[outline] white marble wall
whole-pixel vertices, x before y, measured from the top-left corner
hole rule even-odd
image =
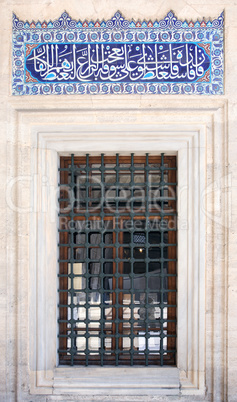
[[[0,54],[0,133],[0,181],[2,185],[1,198],[0,245],[1,249],[0,314],[1,331],[0,344],[0,401],[13,401],[100,400],[108,401],[112,399],[109,395],[87,396],[29,394],[31,365],[29,357],[32,353],[28,342],[32,328],[29,319],[29,303],[32,291],[30,270],[34,262],[30,260],[30,243],[32,234],[30,216],[27,209],[31,201],[31,193],[28,180],[24,181],[22,186],[14,187],[9,195],[9,181],[20,175],[29,175],[32,170],[32,143],[24,131],[28,124],[37,126],[37,133],[44,123],[58,125],[58,130],[65,122],[69,124],[76,112],[79,116],[78,120],[85,124],[86,120],[85,114],[79,111],[86,108],[95,109],[94,124],[100,124],[100,108],[104,107],[103,99],[85,95],[83,102],[76,97],[29,97],[11,99],[11,18],[14,11],[21,20],[47,20],[57,18],[65,9],[74,19],[109,19],[118,10],[128,19],[154,19],[163,17],[171,9],[179,19],[195,20],[205,17],[215,18],[225,9],[225,95],[218,97],[169,96],[159,97],[111,97],[111,101],[107,98],[108,109],[115,110],[109,124],[117,124],[121,119],[120,113],[115,113],[117,109],[126,111],[127,121],[139,123],[143,120],[150,122],[149,114],[141,116],[149,108],[169,108],[169,113],[174,122],[181,120],[179,106],[183,108],[182,117],[185,125],[189,122],[191,100],[195,101],[195,114],[198,124],[203,116],[205,107],[206,127],[211,126],[215,141],[211,143],[206,139],[207,156],[205,161],[207,181],[212,177],[218,177],[217,189],[208,201],[208,205],[220,213],[221,218],[214,223],[207,219],[206,224],[206,236],[207,242],[205,262],[206,272],[206,308],[205,335],[206,353],[205,374],[206,396],[180,396],[181,400],[237,401],[237,276],[236,272],[237,262],[236,244],[237,240],[237,163],[236,159],[237,143],[236,125],[237,57],[236,47],[237,35],[237,1],[203,0],[112,0],[71,0],[68,4],[61,0],[2,0],[0,18],[1,39]],[[128,397],[113,396],[113,400],[145,401],[150,397],[130,396]],[[27,210],[19,214],[15,213],[9,202],[10,195],[14,203]],[[175,397],[157,396],[151,400],[180,400]],[[224,154],[226,149],[229,153],[220,158],[213,159],[213,155]],[[229,175],[223,186],[219,177]],[[49,118],[49,109],[53,117]]]

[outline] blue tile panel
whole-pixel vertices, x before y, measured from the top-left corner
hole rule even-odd
[[[176,94],[219,95],[223,94],[223,25],[224,17],[222,12],[219,18],[212,21],[190,22],[178,20],[171,11],[162,21],[144,22],[126,21],[118,11],[111,20],[99,22],[73,21],[65,11],[58,20],[51,22],[22,22],[13,14],[13,36],[12,95],[89,94]]]

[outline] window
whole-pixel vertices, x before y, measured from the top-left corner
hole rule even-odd
[[[176,167],[176,156],[157,155],[132,156],[99,156],[61,157],[60,167],[59,260],[59,364],[100,365],[175,365],[176,361]]]

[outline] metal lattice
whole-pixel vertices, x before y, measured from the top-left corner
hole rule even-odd
[[[100,156],[62,157],[60,165],[59,262],[59,364],[100,364],[125,365],[175,364],[176,348],[176,158],[172,156],[134,156]]]

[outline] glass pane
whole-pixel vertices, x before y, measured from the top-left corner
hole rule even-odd
[[[158,352],[160,349],[160,332],[150,332],[149,334],[149,338],[147,338],[145,332],[141,332],[143,331],[139,332],[138,343],[139,352],[145,350],[148,346],[149,351],[153,352],[156,351]]]
[[[101,258],[101,248],[97,248],[99,247],[95,248],[90,248],[89,251],[89,258],[92,260],[97,260]]]
[[[123,350],[130,350],[131,346],[131,339],[128,337],[123,337]]]
[[[112,244],[113,242],[113,233],[111,232],[107,232],[109,233],[105,233],[104,236],[104,240],[105,244]]]
[[[89,350],[94,351],[99,351],[101,344],[100,338],[99,337],[99,332],[96,333],[98,336],[95,336],[94,332],[92,337],[92,334],[91,337],[89,339],[88,344]]]
[[[135,197],[142,198],[140,199],[145,200],[146,192],[145,186],[141,186],[139,187],[135,187],[133,191],[133,196]]]
[[[85,244],[86,236],[85,234],[81,233],[75,233],[74,236],[74,243],[77,244]]]
[[[107,259],[113,259],[113,250],[115,249],[111,248],[105,248],[104,251],[104,258]]]
[[[126,200],[127,198],[131,197],[131,190],[127,188],[123,187],[124,188],[119,189],[119,197],[121,200],[124,199]]]
[[[150,231],[152,232],[149,232],[148,236],[148,240],[150,244],[160,244],[161,242],[161,232],[155,231],[157,232]]]
[[[93,186],[91,190],[91,193],[90,198],[93,199],[99,199],[100,202],[101,194],[101,189],[102,188]]]
[[[149,250],[148,255],[150,259],[157,259],[161,257],[161,248],[157,247],[150,247]]]
[[[88,310],[88,318],[91,320],[95,321],[99,321],[101,317],[101,311],[100,307],[90,307]],[[95,322],[91,323],[92,326],[94,326]]]
[[[77,186],[76,185],[77,190],[79,190],[81,186],[81,185],[85,184],[86,180],[86,172],[82,170],[83,171],[77,172],[76,173],[76,178],[75,182]]]
[[[90,228],[92,230],[99,230],[103,228],[104,222],[100,220],[90,220],[88,223],[88,228]]]
[[[120,173],[119,178],[119,182],[122,183],[130,183],[131,179],[131,175],[126,173]]]
[[[161,179],[161,176],[159,172],[150,172],[149,177],[149,182],[152,183],[160,183]]]
[[[106,263],[108,262],[104,263],[104,270],[103,268],[104,274],[108,275],[112,275],[113,273],[113,263],[110,262]]]
[[[86,256],[86,249],[84,248],[76,248],[75,251],[75,259],[78,260],[84,260]]]
[[[135,170],[134,175],[134,183],[144,183],[145,181],[145,177],[144,173],[140,172],[142,171],[136,172]]]
[[[105,179],[105,183],[110,183],[110,184],[114,183],[115,185],[116,181],[116,174],[115,174],[111,172],[105,172],[104,179]]]
[[[92,233],[91,235],[90,233],[89,240],[91,244],[99,244],[101,241],[101,234],[99,233]]]
[[[125,244],[129,244],[131,241],[131,234],[128,232],[123,232],[123,238],[121,239],[121,243]]]

